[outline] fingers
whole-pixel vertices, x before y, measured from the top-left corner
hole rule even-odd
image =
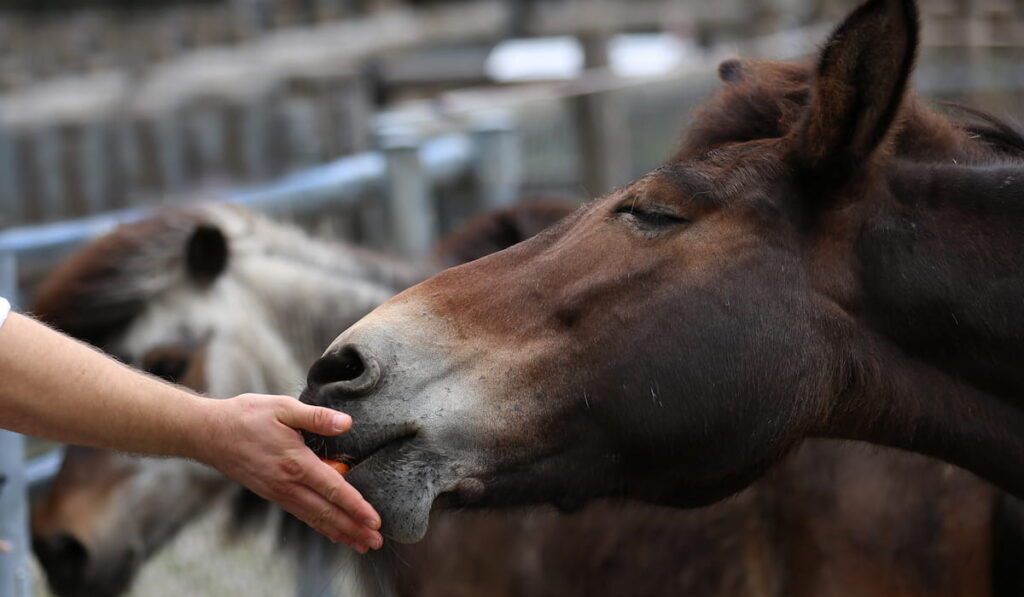
[[[351,428],[352,420],[349,415],[327,408],[307,405],[295,400],[289,400],[286,407],[277,415],[281,422],[293,428],[301,429],[322,435],[336,435],[346,432]]]
[[[360,553],[365,553],[370,549],[379,549],[383,544],[383,538],[379,532],[369,529],[350,517],[346,513],[311,489],[303,487],[293,493],[287,502],[280,502],[283,508],[331,540],[344,543]]]
[[[308,470],[307,485],[316,491],[327,501],[341,508],[350,516],[361,524],[373,530],[379,529],[381,525],[380,517],[371,505],[363,498],[361,494],[332,468],[317,459],[315,467],[311,464]]]

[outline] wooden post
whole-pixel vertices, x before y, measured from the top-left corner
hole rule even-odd
[[[426,259],[436,240],[435,211],[432,204],[429,181],[419,156],[419,140],[415,131],[405,127],[395,127],[379,132],[379,141],[387,161],[387,214],[391,243],[400,255],[412,259]]]
[[[32,597],[28,527],[28,496],[24,478],[24,437],[16,433],[0,430],[0,517],[0,595],[14,597]],[[16,255],[3,251],[0,255],[0,296],[16,301],[17,287]]]

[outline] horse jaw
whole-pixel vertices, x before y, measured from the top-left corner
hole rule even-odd
[[[413,543],[422,539],[426,533],[433,502],[453,476],[446,474],[440,458],[427,451],[418,449],[414,446],[403,445],[392,450],[384,449],[377,455],[386,458],[385,466],[359,467],[351,472],[348,479],[378,511],[382,519],[382,533],[390,539],[402,543]]]

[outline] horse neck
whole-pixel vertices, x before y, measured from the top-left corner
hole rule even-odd
[[[858,321],[843,362],[841,387],[827,434],[870,441],[923,452],[966,467],[1024,497],[1024,403],[1024,321],[1019,310],[1024,298],[1024,168],[1015,163],[986,167],[957,167],[946,165],[915,165],[890,171],[887,187],[892,193],[871,207],[874,211],[864,219],[854,245],[862,295],[860,303],[847,311]]]
[[[1024,165],[1009,164],[989,167],[959,167],[944,165],[916,165],[895,170],[889,178],[890,199],[864,224],[856,245],[866,322],[911,355],[945,369],[990,392],[1012,399],[1024,396],[1024,368],[1019,365],[1024,349],[1024,321],[1018,313],[1024,294]]]
[[[816,434],[828,437],[859,440],[918,452],[958,465],[983,477],[1024,499],[1024,435],[1024,405],[980,389],[955,375],[908,355],[877,335],[862,336],[841,368],[847,384],[838,393],[825,426]]]

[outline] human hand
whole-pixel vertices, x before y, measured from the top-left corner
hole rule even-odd
[[[211,418],[197,458],[211,465],[264,498],[274,502],[333,541],[339,541],[362,553],[382,546],[383,539],[379,532],[381,518],[367,501],[332,468],[323,462],[305,445],[299,428],[323,435],[335,435],[348,431],[352,419],[347,415],[325,408],[309,406],[289,397],[246,394],[234,398],[209,401],[215,413]]]

